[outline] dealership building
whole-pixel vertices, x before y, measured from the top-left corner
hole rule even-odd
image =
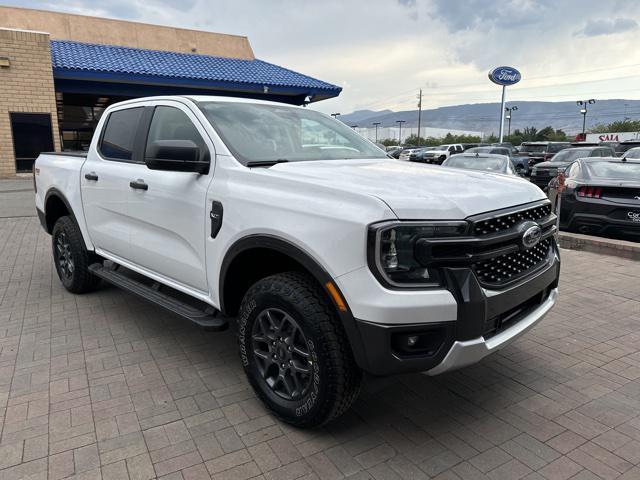
[[[141,96],[174,94],[205,94],[248,97],[273,100],[298,105],[334,97],[340,94],[340,87],[255,58],[247,37],[44,11],[0,6],[0,178],[31,171],[34,159],[40,151],[80,150],[87,149],[93,132],[103,110],[112,103]]]

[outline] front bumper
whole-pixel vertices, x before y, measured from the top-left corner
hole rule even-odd
[[[544,267],[516,284],[500,290],[490,290],[482,287],[473,272],[467,268],[446,268],[447,289],[415,291],[384,290],[362,300],[370,307],[349,302],[355,316],[355,325],[360,345],[354,349],[359,366],[373,375],[387,375],[411,372],[425,372],[431,376],[471,364],[510,343],[540,321],[556,302],[560,265],[558,253],[554,246],[553,256]],[[409,335],[424,339],[424,351],[416,352],[403,350],[401,344]],[[355,285],[341,277],[342,292],[352,292]],[[361,294],[370,287],[360,278],[358,288]]]

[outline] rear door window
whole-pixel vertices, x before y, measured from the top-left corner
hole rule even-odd
[[[110,113],[107,119],[99,146],[99,150],[103,157],[107,159],[121,161],[132,161],[136,134],[143,111],[143,107],[132,108],[119,110]]]

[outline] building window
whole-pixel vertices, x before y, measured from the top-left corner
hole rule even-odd
[[[34,161],[41,152],[49,152],[54,150],[53,136],[51,118],[51,114],[35,113],[23,113],[11,112],[10,116],[16,165],[16,172],[31,172]]]

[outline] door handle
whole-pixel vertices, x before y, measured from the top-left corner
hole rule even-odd
[[[98,176],[95,172],[91,172],[84,175],[85,179],[91,181],[98,181]]]
[[[145,191],[148,190],[148,185],[142,179],[138,179],[134,181],[131,181],[129,184],[131,188]]]

